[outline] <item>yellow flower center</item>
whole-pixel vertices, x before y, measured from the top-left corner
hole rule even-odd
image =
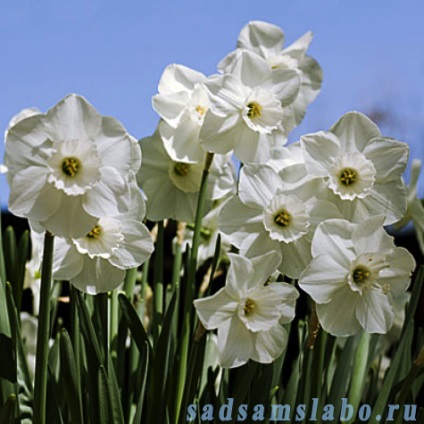
[[[178,162],[174,164],[174,171],[177,175],[181,176],[185,176],[189,173],[190,165],[186,163]]]
[[[207,110],[206,108],[199,105],[197,105],[195,110],[196,110],[197,114],[198,112],[199,117],[201,117],[205,114]]]
[[[75,157],[66,157],[62,162],[61,167],[64,174],[70,177],[73,177],[78,174],[79,171],[81,167],[81,163],[79,159]]]
[[[274,222],[278,225],[284,227],[288,226],[290,224],[292,216],[285,210],[281,210],[274,218]]]
[[[87,238],[92,239],[98,239],[100,236],[102,232],[102,227],[98,225],[96,225],[86,236]]]
[[[340,173],[340,175],[339,180],[342,185],[348,186],[356,182],[357,178],[357,174],[355,170],[351,168],[344,168]]]
[[[259,103],[255,102],[251,102],[247,104],[248,109],[247,116],[251,119],[253,119],[261,116],[262,107]]]
[[[358,285],[364,284],[370,276],[371,275],[369,269],[363,266],[358,266],[353,270],[352,277],[354,282]]]
[[[245,316],[251,315],[256,307],[256,306],[255,302],[249,298],[247,298],[243,309],[245,314]]]

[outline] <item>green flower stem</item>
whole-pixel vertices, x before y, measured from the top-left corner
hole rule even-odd
[[[71,284],[70,291],[70,297],[71,319],[71,328],[72,342],[75,359],[75,366],[78,376],[80,376],[81,362],[81,346],[80,323],[78,314],[77,297],[76,289]],[[80,377],[76,380],[80,383]]]
[[[46,400],[47,386],[48,364],[49,343],[50,321],[50,300],[52,276],[53,251],[54,243],[54,237],[50,232],[46,231],[44,241],[44,247],[41,274],[40,301],[39,315],[37,336],[36,357],[35,379],[34,388],[34,397],[33,424],[46,424]]]
[[[349,424],[353,423],[355,419],[361,399],[366,381],[367,372],[369,363],[368,362],[370,343],[371,338],[369,333],[364,331],[360,338],[356,356],[354,363],[351,383],[348,398],[350,403],[354,409],[354,417],[347,423]]]
[[[153,296],[154,305],[153,324],[153,333],[154,345],[156,346],[162,326],[164,310],[164,289],[163,284],[164,252],[164,224],[161,220],[158,224],[158,229],[156,246],[155,251]]]
[[[137,268],[131,268],[126,271],[126,274],[123,287],[123,291],[124,291],[127,298],[131,300],[133,295],[136,282],[137,274]]]
[[[109,330],[110,350],[111,359],[113,364],[116,371],[118,370],[118,337],[119,315],[118,290],[116,289],[111,292],[110,297],[110,326]]]
[[[93,300],[94,300],[95,309],[99,315],[100,321],[100,327],[101,341],[103,349],[104,359],[104,366],[108,372],[108,362],[107,360],[109,348],[109,334],[108,315],[109,311],[108,304],[108,293],[100,293],[95,296]]]
[[[171,296],[180,285],[181,276],[182,256],[182,247],[184,235],[185,223],[177,222],[177,231],[175,247],[175,252],[173,260],[173,266],[172,283]],[[175,344],[178,338],[178,330],[179,324],[177,319],[172,322],[172,328],[171,333],[172,337],[171,342]],[[181,290],[177,291],[176,307],[175,305],[176,311],[175,312],[176,316],[179,316],[180,302],[180,298]]]
[[[312,371],[312,377],[311,398],[319,398],[319,404],[318,411],[322,408],[324,401],[323,397],[324,393],[323,386],[323,374],[325,354],[326,350],[327,338],[327,333],[322,330],[318,333],[316,344],[314,348],[313,354]],[[318,414],[317,420],[317,424],[321,424],[322,420],[322,415]]]
[[[213,153],[207,153],[200,188],[197,206],[195,225],[192,242],[191,254],[187,279],[187,286],[185,289],[185,295],[183,317],[182,340],[179,373],[176,394],[176,400],[175,417],[174,422],[178,422],[184,389],[189,348],[192,331],[191,325],[192,323],[192,313],[193,309],[192,304],[193,303],[195,290],[198,250],[200,242],[200,236],[205,203],[207,194],[207,183],[209,174],[209,170],[212,163],[213,157]]]
[[[148,282],[148,278],[150,263],[150,259],[143,264],[142,269],[141,287],[140,294],[140,300],[141,298],[140,305],[141,303],[140,312],[140,319],[143,323],[143,319],[145,312],[145,294],[146,286]]]

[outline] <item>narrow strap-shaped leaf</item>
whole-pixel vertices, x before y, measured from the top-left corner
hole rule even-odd
[[[134,340],[140,352],[142,352],[145,342],[148,346],[151,351],[152,347],[150,341],[142,323],[138,315],[133,306],[128,299],[124,294],[120,294],[118,297],[119,302],[124,315],[124,317],[130,330]]]
[[[4,242],[5,246],[4,253],[6,269],[6,276],[7,280],[11,283],[15,297],[15,287],[17,286],[18,272],[18,251],[15,232],[13,228],[9,226],[6,229],[4,236]],[[16,302],[16,296],[15,298],[15,304]]]
[[[351,336],[346,341],[344,346],[339,355],[336,368],[331,383],[331,387],[328,399],[328,403],[334,405],[335,409],[334,416],[336,417],[340,416],[341,404],[341,399],[345,394],[347,389],[347,385],[350,378],[353,359],[356,351],[354,347],[356,343],[355,337]]]
[[[120,392],[116,377],[115,370],[112,363],[111,357],[108,355],[109,366],[108,369],[108,391],[110,400],[110,404],[111,412],[114,424],[124,424],[124,418],[120,396]]]
[[[24,283],[25,278],[26,264],[28,260],[29,252],[29,232],[27,229],[22,235],[18,245],[17,266],[17,277],[16,286],[14,289],[15,303],[19,311],[21,308],[21,302]]]
[[[173,320],[178,318],[174,316],[177,294],[177,288],[176,288],[165,315],[161,333],[159,337],[158,344],[155,350],[155,355],[153,369],[153,377],[152,381],[153,389],[153,402],[152,407],[149,411],[155,412],[151,416],[151,420],[152,424],[158,422],[164,422],[166,407],[166,399],[165,394],[170,358],[170,353],[169,336],[171,332]]]
[[[0,423],[5,424],[15,424],[16,408],[17,399],[15,394],[11,394],[7,399],[4,405],[3,406],[0,410]]]
[[[41,275],[40,300],[40,306],[38,328],[37,335],[36,364],[34,388],[34,424],[45,424],[47,375],[48,376],[47,368],[49,344],[50,324],[50,301],[52,274],[54,236],[48,232],[45,233],[43,256]]]
[[[352,375],[352,380],[350,386],[349,397],[349,403],[353,406],[353,410],[357,411],[359,406],[366,381],[367,374],[368,368],[369,363],[368,362],[370,342],[370,334],[366,332],[363,332],[358,347],[355,358],[354,365],[354,369],[355,371]],[[355,418],[353,418],[348,422],[351,424],[354,422]]]
[[[391,365],[386,374],[382,386],[382,388],[373,407],[373,412],[369,422],[375,422],[377,416],[383,416],[384,411],[389,401],[391,390],[395,383],[398,375],[398,370],[404,354],[410,355],[413,335],[414,330],[413,323],[409,322],[396,351],[391,361]]]
[[[32,421],[32,416],[33,392],[32,381],[29,370],[21,333],[20,323],[17,316],[17,311],[15,307],[12,291],[10,284],[7,284],[7,288],[6,292],[9,317],[12,333],[13,345],[16,349],[16,362],[15,367],[17,374],[17,388],[18,398],[17,398],[19,413],[19,418],[23,420],[27,419]]]
[[[113,422],[109,419],[110,417],[110,399],[108,391],[109,390],[108,385],[108,381],[106,371],[103,365],[100,365],[98,372],[98,379],[97,383],[98,387],[98,423],[106,423]]]
[[[141,354],[141,359],[140,368],[145,371],[141,373],[143,377],[142,376],[141,388],[137,404],[136,411],[133,422],[133,424],[137,424],[141,423],[143,410],[144,401],[146,388],[147,378],[149,366],[149,351],[150,353],[149,347],[147,343],[145,343],[145,346]]]
[[[86,304],[82,296],[81,292],[76,291],[76,295],[79,311],[79,315],[82,329],[82,333],[87,346],[91,348],[94,354],[97,359],[98,365],[104,364],[104,358],[102,354],[98,337],[96,333]]]
[[[79,377],[75,363],[75,358],[71,341],[68,333],[65,328],[61,331],[60,342],[60,357],[62,381],[67,401],[72,422],[76,424],[83,423],[82,404]]]

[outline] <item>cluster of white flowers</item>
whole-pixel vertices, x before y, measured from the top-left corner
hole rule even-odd
[[[288,335],[283,326],[293,320],[298,292],[295,286],[270,278],[275,272],[299,281],[299,286],[315,301],[319,322],[326,331],[337,336],[353,335],[362,329],[372,333],[386,333],[393,324],[393,303],[407,291],[415,261],[408,251],[396,247],[383,226],[412,218],[421,231],[418,235],[423,246],[423,207],[416,198],[417,164],[414,168],[408,197],[402,178],[408,159],[408,145],[381,135],[377,126],[363,114],[356,112],[347,113],[328,130],[302,136],[298,142],[285,146],[288,135],[303,119],[307,107],[321,90],[322,69],[306,52],[312,39],[309,32],[284,49],[284,34],[277,26],[255,20],[241,30],[236,49],[219,62],[218,73],[208,77],[182,65],[172,64],[165,69],[152,103],[160,118],[155,134],[137,143],[115,119],[101,116],[80,96],[70,95],[45,114],[28,109],[13,121],[6,133],[6,164],[11,188],[9,207],[16,215],[27,217],[35,231],[49,231],[57,236],[54,260],[54,278],[69,280],[78,288],[89,293],[109,291],[124,279],[124,269],[135,267],[147,259],[153,249],[151,238],[142,221],[145,215],[151,222],[172,219],[189,223],[187,229],[194,222],[205,159],[213,156],[208,182],[204,221],[205,245],[199,254],[202,261],[213,255],[217,233],[222,232],[223,248],[237,247],[239,254],[229,254],[230,266],[225,287],[210,297],[196,300],[195,305],[200,320],[207,329],[217,329],[219,362],[224,367],[240,366],[250,359],[265,363],[273,361],[285,350]],[[243,164],[237,184],[232,155]]]
[[[199,317],[206,329],[218,328],[218,343],[221,365],[229,367],[241,365],[251,358],[260,362],[270,362],[278,356],[287,341],[283,335],[273,338],[269,330],[282,332],[281,327],[273,327],[281,317],[280,307],[286,308],[287,317],[292,316],[296,295],[284,292],[284,283],[269,283],[268,278],[275,270],[288,277],[299,280],[299,287],[309,294],[317,304],[318,317],[322,327],[333,335],[344,336],[355,334],[362,328],[369,332],[386,333],[393,323],[393,302],[406,292],[415,263],[408,251],[394,247],[393,239],[383,230],[383,225],[393,224],[405,215],[407,203],[402,176],[408,161],[408,145],[382,136],[377,126],[364,115],[356,112],[347,113],[329,130],[303,136],[300,141],[286,147],[287,135],[303,118],[306,107],[318,94],[321,83],[321,71],[319,65],[305,53],[312,37],[309,32],[287,49],[283,49],[284,35],[278,27],[262,22],[251,22],[241,30],[236,50],[223,59],[218,66],[220,74],[191,80],[191,86],[202,92],[202,97],[193,95],[184,110],[201,111],[194,131],[190,130],[193,151],[203,149],[219,154],[232,152],[242,163],[237,189],[223,205],[219,215],[218,228],[230,243],[239,249],[239,256],[231,255],[230,273],[225,288],[209,298],[195,301]],[[172,132],[168,127],[165,145],[170,155],[178,154],[180,159],[189,158],[178,151],[177,143],[170,134],[184,134],[182,119]],[[165,107],[164,89],[154,101],[156,109],[161,98],[161,118],[176,119],[175,109]],[[264,301],[257,293],[268,293],[276,303]],[[256,320],[263,324],[265,310],[276,319],[269,318],[266,325],[256,324]],[[182,98],[181,90],[174,90],[172,100]],[[253,272],[260,262],[261,272]],[[194,103],[201,98],[203,103]]]
[[[145,212],[144,200],[136,185],[135,176],[141,164],[141,152],[136,140],[128,134],[121,124],[113,118],[103,117],[82,97],[70,94],[45,114],[33,109],[25,110],[13,118],[5,134],[7,176],[10,187],[9,209],[16,215],[28,218],[31,228],[37,232],[47,231],[56,236],[54,259],[54,278],[68,280],[81,290],[91,293],[104,292],[113,289],[123,281],[125,269],[139,266],[153,251],[153,243],[146,227],[141,222]],[[37,238],[33,237],[33,243],[37,243]]]

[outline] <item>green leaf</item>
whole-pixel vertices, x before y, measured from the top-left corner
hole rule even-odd
[[[45,424],[46,418],[46,397],[47,389],[49,340],[50,328],[50,313],[51,293],[52,271],[54,236],[48,232],[45,233],[41,276],[40,299],[40,306],[37,336],[36,363],[34,387],[34,424]]]
[[[412,322],[409,322],[396,351],[392,358],[390,367],[387,372],[384,379],[381,390],[373,408],[373,412],[370,421],[375,423],[377,415],[383,416],[384,411],[390,399],[391,390],[399,378],[398,375],[399,368],[404,354],[410,354],[414,328]]]
[[[349,397],[349,402],[353,407],[355,412],[358,410],[365,384],[367,383],[367,373],[369,364],[368,357],[369,359],[370,334],[364,331],[361,336],[357,351],[356,352],[353,369],[356,371],[352,375],[352,379],[348,399]],[[354,422],[355,418],[353,418],[348,422],[351,424]]]
[[[9,226],[6,230],[4,236],[4,244],[5,246],[4,253],[6,268],[6,276],[7,280],[11,283],[15,296],[15,288],[17,287],[18,271],[18,252],[16,238],[15,233],[13,228]],[[15,304],[16,302],[16,296],[15,298]]]
[[[353,336],[347,338],[344,346],[338,356],[337,364],[331,383],[330,393],[328,399],[328,403],[334,405],[335,409],[334,416],[340,416],[341,404],[341,398],[345,397],[348,383],[351,375],[353,361],[356,351],[355,347],[356,343],[356,338]]]
[[[173,320],[178,318],[174,316],[177,294],[177,290],[176,288],[166,313],[163,322],[162,330],[159,336],[157,347],[155,349],[155,356],[153,366],[153,377],[151,381],[153,386],[152,390],[153,394],[153,402],[150,411],[154,412],[151,416],[151,423],[164,422],[166,409],[165,395],[166,385],[168,378],[168,373],[170,358],[170,342],[169,337],[171,333],[172,325]]]
[[[5,283],[0,281],[0,359],[0,378],[6,379],[10,382],[15,383],[17,378],[16,371],[16,365],[15,348],[12,339],[12,335],[11,331],[7,304]],[[13,391],[4,395],[8,397]]]
[[[97,367],[104,364],[104,358],[100,346],[99,340],[96,332],[93,325],[88,308],[84,300],[81,292],[76,291],[76,296],[79,312],[82,333],[87,346],[90,348],[93,355],[97,361]]]
[[[25,230],[21,237],[18,247],[17,264],[17,278],[16,285],[14,288],[15,303],[19,310],[21,310],[22,295],[25,277],[26,268],[26,264],[28,260],[29,256],[29,231]]]
[[[151,351],[152,348],[151,344],[145,329],[138,315],[133,306],[128,299],[124,294],[119,294],[118,298],[124,317],[130,330],[136,344],[141,353],[146,342],[148,346]]]
[[[100,365],[98,372],[98,379],[97,383],[98,387],[98,423],[108,423],[110,414],[110,399],[108,391],[109,390],[108,385],[107,375],[105,369],[103,365]]]
[[[33,392],[32,381],[29,370],[23,341],[22,338],[20,323],[14,303],[11,286],[8,283],[7,288],[7,302],[13,342],[13,346],[16,346],[16,362],[14,366],[17,371],[17,385],[19,417],[21,421],[28,420],[32,423],[33,410],[32,412],[33,396]]]
[[[81,391],[79,380],[79,376],[77,372],[72,344],[69,335],[65,329],[62,329],[60,337],[60,353],[61,375],[62,383],[67,401],[72,422],[78,424],[83,422]]]
[[[124,419],[122,407],[120,399],[120,392],[115,372],[112,361],[110,356],[108,354],[108,372],[109,392],[113,422],[116,424],[120,423],[124,424]]]
[[[141,354],[141,361],[140,366],[141,370],[144,370],[141,384],[141,388],[138,400],[137,405],[135,416],[133,422],[135,424],[141,423],[145,394],[148,373],[147,371],[150,365],[149,360],[149,351],[150,353],[149,347],[146,343],[142,353]]]
[[[16,408],[17,399],[15,394],[11,394],[7,399],[4,405],[3,406],[0,410],[0,423],[3,424],[14,424],[15,422]]]

